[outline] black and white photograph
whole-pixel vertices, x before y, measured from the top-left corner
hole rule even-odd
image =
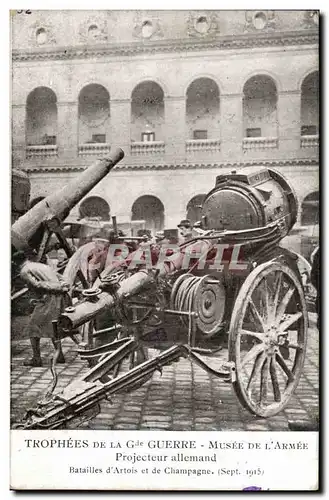
[[[320,242],[319,233],[319,10],[32,10],[11,10],[11,321],[10,424],[12,432],[41,431],[47,441],[52,431],[109,431],[134,431],[161,432],[161,439],[170,440],[172,431],[180,432],[180,443],[193,431],[212,432],[215,440],[262,431],[269,441],[278,431],[289,439],[319,431]],[[113,448],[116,433],[110,432]]]

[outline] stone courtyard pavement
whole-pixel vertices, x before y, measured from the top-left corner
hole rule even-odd
[[[196,365],[192,365],[190,361],[182,358],[179,362],[163,368],[162,376],[158,371],[139,389],[129,393],[112,396],[112,401],[102,401],[101,412],[91,420],[83,424],[83,429],[160,430],[246,431],[257,430],[268,430],[279,431],[288,430],[288,421],[300,421],[313,424],[318,415],[319,393],[319,335],[315,325],[315,316],[310,314],[310,325],[305,366],[299,384],[286,409],[274,417],[265,420],[253,416],[240,405],[230,384],[216,379]],[[53,382],[49,367],[49,361],[52,351],[51,341],[46,340],[42,341],[43,368],[23,367],[23,362],[31,356],[29,339],[16,340],[12,340],[11,396],[11,423],[16,423],[23,417],[27,409],[32,408]],[[64,340],[63,347],[67,364],[58,366],[59,380],[56,391],[65,387],[79,375],[83,374],[87,369],[86,362],[81,360],[76,353],[76,345],[70,340]]]

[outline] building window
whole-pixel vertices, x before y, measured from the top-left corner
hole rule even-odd
[[[45,29],[43,28],[39,28],[36,33],[36,40],[38,45],[44,45],[47,41],[47,34]]]
[[[303,125],[301,128],[301,135],[304,136],[312,136],[317,135],[317,127],[314,125]]]
[[[100,32],[98,27],[95,23],[88,28],[88,38],[91,40],[98,40]]]
[[[245,84],[243,91],[243,127],[246,132],[253,131],[250,133],[258,135],[251,135],[248,137],[257,137],[261,136],[265,138],[270,138],[277,137],[277,129],[278,125],[277,116],[277,92],[276,85],[273,79],[265,75],[261,74],[250,78]]]
[[[92,137],[92,142],[95,143],[106,143],[106,134],[93,134]]]
[[[318,73],[317,71],[308,75],[304,80],[301,87],[301,135],[317,135],[319,127],[319,88]]]
[[[194,130],[193,133],[193,139],[198,140],[206,140],[207,138],[207,130]]]
[[[141,141],[144,142],[154,142],[155,140],[155,133],[153,132],[143,132],[141,135]]]
[[[204,34],[208,32],[209,28],[210,27],[206,17],[204,16],[202,16],[197,19],[195,26],[196,31],[200,33],[200,34]]]
[[[315,225],[319,224],[319,192],[314,192],[305,197],[302,203],[301,220],[301,225],[304,226],[311,225]]]
[[[50,89],[46,87],[38,87],[29,94],[26,105],[26,141],[28,146],[39,145],[52,145],[56,144],[57,128],[57,99],[55,93]]]
[[[147,20],[143,22],[142,27],[141,33],[143,38],[150,38],[152,35],[154,30],[153,27],[152,22]]]
[[[110,96],[107,90],[102,86],[98,84],[89,84],[80,91],[79,98],[79,144],[98,143],[105,143],[109,135],[106,133],[110,128]]]
[[[187,139],[219,139],[220,135],[220,97],[218,85],[215,81],[209,78],[202,77],[195,80],[189,85],[186,94],[186,123]],[[198,136],[195,134],[201,134]]]
[[[264,12],[257,12],[254,16],[253,21],[254,27],[258,30],[264,29],[266,26],[267,22],[267,18]]]
[[[107,221],[110,220],[110,208],[107,202],[103,198],[96,196],[92,196],[87,198],[80,204],[79,208],[79,212],[80,218],[88,218],[86,219],[98,218],[101,220]]]
[[[155,136],[159,142],[164,140],[165,126],[164,128],[165,118],[164,95],[162,88],[155,81],[144,81],[136,86],[132,92],[131,105],[131,142],[150,142],[155,141]]]
[[[188,203],[186,209],[186,218],[191,221],[192,225],[193,224],[201,220],[202,216],[202,208],[204,201],[206,197],[206,194],[199,194],[192,198]]]
[[[261,137],[261,128],[247,128],[246,131],[246,136],[247,138],[251,137]]]
[[[150,230],[153,234],[157,231],[163,229],[164,225],[164,220],[165,216],[164,212],[164,207],[161,201],[157,197],[148,195],[144,195],[137,199],[132,206],[132,210],[131,221],[145,221],[145,229]]]

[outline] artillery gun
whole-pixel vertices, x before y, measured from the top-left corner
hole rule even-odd
[[[58,191],[48,196],[34,206],[14,222],[11,229],[11,239],[13,258],[14,263],[16,256],[25,255],[36,253],[35,257],[37,261],[41,261],[49,249],[49,242],[55,236],[59,243],[66,253],[68,258],[72,257],[74,251],[69,244],[63,231],[61,225],[64,220],[69,214],[73,207],[106,176],[115,165],[123,158],[124,154],[121,149],[116,149],[110,153],[108,157],[97,161],[82,173],[79,177],[74,179]],[[12,300],[19,297],[25,293],[29,289],[25,288],[20,290],[12,295]],[[78,272],[80,279],[84,286],[89,286],[83,273],[79,270]]]
[[[59,338],[83,330],[85,342],[80,346],[79,353],[91,366],[89,371],[58,394],[54,393],[55,383],[45,399],[28,414],[23,428],[61,428],[83,415],[94,415],[102,399],[118,392],[135,389],[151,377],[155,371],[186,356],[212,375],[232,384],[235,392],[242,405],[252,413],[260,417],[270,417],[281,411],[288,403],[298,384],[305,358],[308,317],[302,282],[295,255],[279,245],[282,238],[286,236],[296,221],[297,199],[290,185],[281,174],[273,170],[261,167],[218,176],[214,188],[206,196],[202,209],[202,219],[195,229],[193,238],[179,247],[140,246],[137,260],[134,252],[109,264],[90,289],[83,290],[80,299],[65,309],[54,326]],[[159,329],[166,330],[168,318],[175,318],[174,330],[182,340],[166,349],[153,359],[148,359],[146,347],[163,348],[157,340]],[[114,316],[114,324],[100,331],[94,329],[98,315],[108,313]],[[114,331],[116,335],[113,341],[96,346],[94,341]],[[77,270],[75,255],[64,271],[72,277]]]

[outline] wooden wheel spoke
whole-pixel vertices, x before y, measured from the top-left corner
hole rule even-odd
[[[275,292],[274,297],[272,308],[272,310],[270,320],[273,321],[276,315],[279,299],[281,289],[282,279],[282,272],[279,272],[278,275],[277,279],[275,280],[274,287]]]
[[[253,382],[257,380],[258,376],[261,371],[263,365],[266,358],[266,356],[264,352],[260,352],[257,356],[250,376],[249,379],[247,387],[247,393],[248,391],[250,398],[251,396],[251,386]]]
[[[266,358],[261,368],[261,379],[260,398],[260,402],[262,403],[266,403],[268,394],[268,390],[269,372],[269,360]]]
[[[289,329],[289,327],[297,321],[302,317],[302,312],[297,312],[299,313],[290,314],[288,318],[283,321],[283,322],[279,324],[279,331],[282,333]]]
[[[295,377],[293,373],[287,365],[285,360],[283,358],[280,353],[276,353],[276,360],[283,371],[287,376],[288,377],[288,381],[291,382],[295,379]]]
[[[279,306],[278,306],[276,314],[274,319],[277,324],[279,324],[282,318],[291,299],[295,291],[295,287],[294,286],[290,286],[288,290],[285,294]]]
[[[279,385],[277,373],[276,364],[274,357],[272,357],[270,363],[270,372],[273,389],[274,398],[275,402],[280,402],[281,400],[281,393]]]
[[[267,322],[269,321],[270,315],[269,295],[269,291],[268,284],[266,278],[263,279],[264,290],[264,294],[263,294],[265,309],[266,317],[265,317]]]
[[[263,342],[264,340],[264,333],[262,332],[256,332],[244,329],[241,330],[241,335],[245,335],[254,337]]]
[[[249,299],[249,304],[253,315],[255,318],[259,323],[264,331],[265,331],[264,321],[259,312],[252,298]]]
[[[250,350],[244,357],[242,360],[242,367],[243,367],[255,358],[256,358],[256,356],[265,351],[263,345],[258,344],[254,346],[250,349]]]

